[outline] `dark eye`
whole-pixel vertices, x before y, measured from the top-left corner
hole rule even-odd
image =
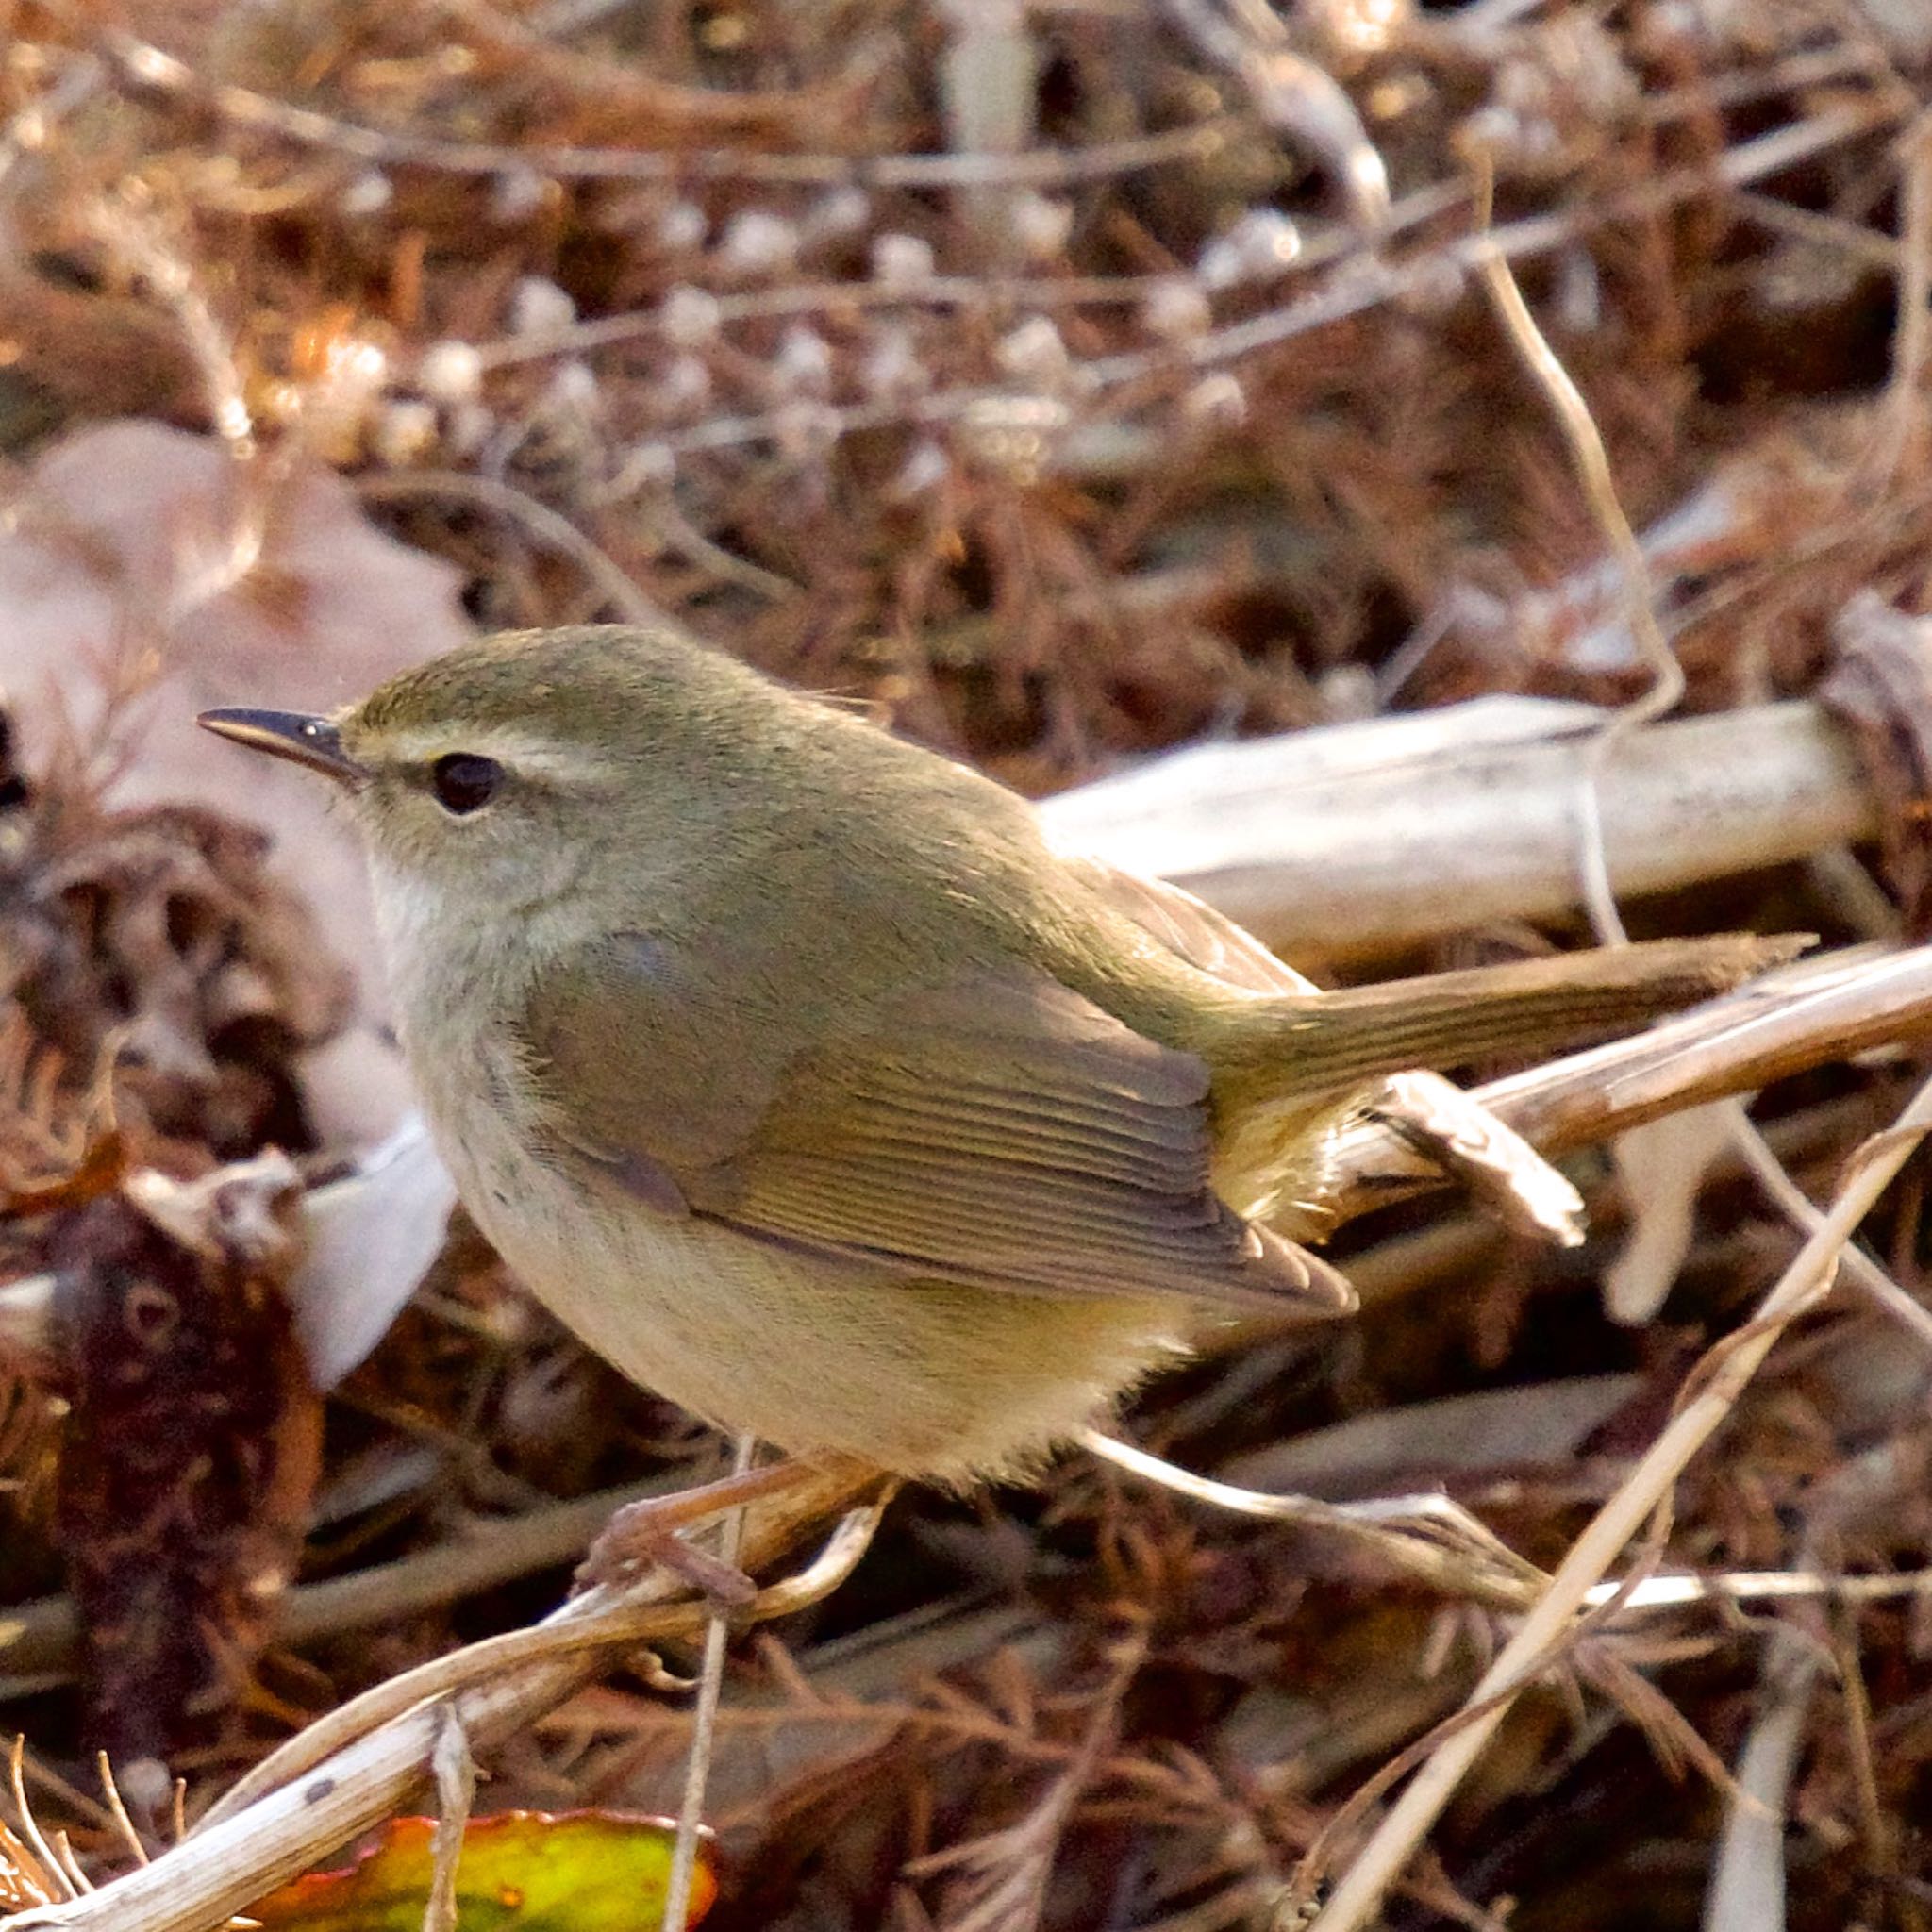
[[[483,808],[496,795],[504,777],[504,770],[496,761],[479,755],[450,754],[437,759],[430,770],[430,785],[439,802],[454,815],[467,815]]]

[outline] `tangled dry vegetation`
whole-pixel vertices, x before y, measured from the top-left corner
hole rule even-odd
[[[181,721],[205,698],[332,702],[466,629],[665,614],[791,679],[872,701],[900,727],[1041,794],[1159,749],[1516,692],[1623,705],[1655,677],[1556,408],[1475,275],[1500,251],[1600,431],[1693,713],[1834,691],[1881,807],[1875,838],[1633,906],[1644,930],[1815,929],[1836,944],[1919,938],[1927,920],[1924,792],[1932,739],[1931,30],[1914,0],[271,0],[9,4],[0,175],[0,664],[12,726],[0,784],[0,1280],[65,1269],[92,1296],[8,1340],[0,1667],[36,1809],[100,1875],[125,1862],[87,1756],[105,1746],[151,1843],[167,1839],[165,1760],[194,1813],[301,1724],[405,1668],[546,1611],[614,1490],[712,1474],[713,1439],[584,1355],[458,1228],[400,1321],[325,1406],[308,1390],[282,1298],[299,1195],[393,1122],[396,1095],[354,873],[284,793],[223,794]],[[1311,1847],[1318,1878],[1344,1869],[1378,1801],[1362,1788],[1463,1703],[1511,1620],[1405,1585],[1346,1548],[1162,1496],[1072,1457],[1035,1492],[901,1498],[849,1584],[736,1646],[711,1798],[724,1857],[718,1926],[1185,1931],[1274,1924]],[[1515,1707],[1385,1909],[1397,1925],[1915,1927],[1932,1921],[1929,1325],[1845,1287],[1782,1341],[1678,1485],[1653,1561],[1784,1588],[1591,1625]],[[1548,1567],[1664,1428],[1690,1364],[1742,1324],[1802,1239],[1721,1128],[1693,1124],[1642,1158],[1576,1157],[1593,1239],[1561,1254],[1441,1203],[1385,1208],[1338,1239],[1369,1307],[1335,1329],[1257,1335],[1151,1391],[1130,1427],[1187,1466],[1339,1497],[1440,1485]],[[487,1751],[489,1805],[672,1807],[688,1720],[661,1689],[613,1669]],[[1906,1103],[1922,1070],[1890,1048],[1779,1078],[1752,1115],[1813,1201]],[[1925,1291],[1924,1168],[1914,1160],[1862,1233],[1905,1299]],[[1609,1321],[1605,1274],[1674,1194],[1655,1312]],[[1350,970],[1446,963],[1574,934],[1578,922],[1456,931]]]

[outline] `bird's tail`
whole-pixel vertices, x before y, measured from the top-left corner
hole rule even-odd
[[[1215,1056],[1216,1093],[1236,1102],[1338,1091],[1385,1074],[1415,1067],[1444,1069],[1500,1055],[1533,1056],[1607,1037],[1718,992],[1791,958],[1813,941],[1806,935],[1772,937],[1734,934],[1701,939],[1669,940],[1558,955],[1328,992],[1254,1003],[1248,1020]]]

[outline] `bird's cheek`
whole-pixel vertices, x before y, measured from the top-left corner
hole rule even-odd
[[[431,958],[449,941],[443,894],[419,868],[397,862],[390,853],[373,847],[370,854],[370,873],[379,938],[392,972]]]

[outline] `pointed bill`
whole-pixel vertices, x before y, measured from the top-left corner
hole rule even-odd
[[[343,749],[338,728],[327,717],[251,708],[222,708],[200,712],[196,722],[204,728],[244,746],[306,766],[347,786],[359,783],[367,774]]]

